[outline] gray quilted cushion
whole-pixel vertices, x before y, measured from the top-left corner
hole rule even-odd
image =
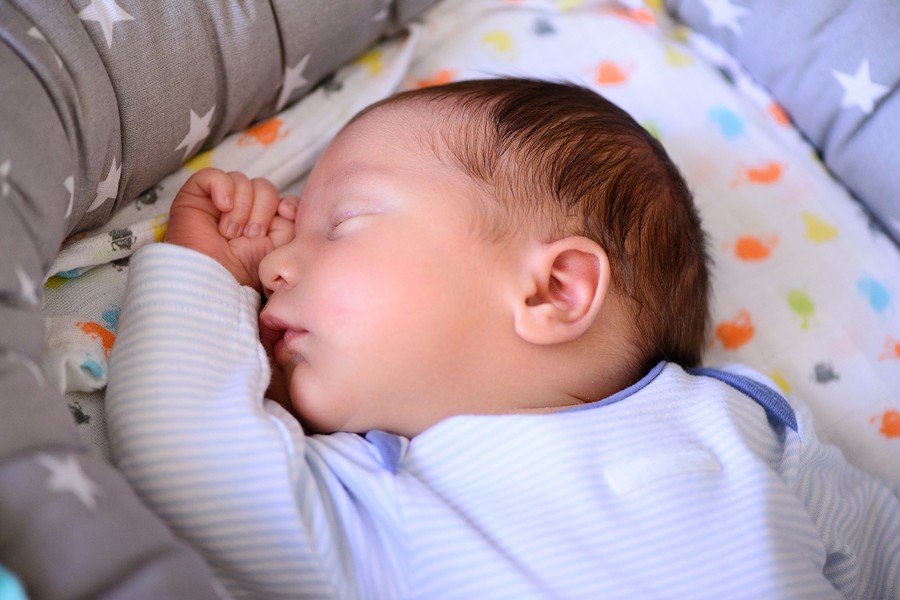
[[[30,598],[220,598],[207,566],[140,503],[120,475],[98,455],[80,444],[73,420],[59,392],[44,379],[39,367],[44,337],[41,309],[42,283],[64,236],[104,224],[120,205],[131,200],[195,154],[296,99],[383,34],[395,30],[435,0],[223,0],[155,2],[140,0],[70,0],[66,1],[0,0],[0,565],[21,579]]]
[[[896,241],[900,242],[900,67],[900,3],[896,0],[818,0],[805,2],[778,0],[665,0],[672,13],[692,29],[709,37],[734,55],[759,82],[769,90],[822,155],[827,166],[874,213]]]

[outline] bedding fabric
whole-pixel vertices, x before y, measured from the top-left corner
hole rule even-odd
[[[447,0],[427,14],[420,33],[372,49],[332,77],[326,74],[380,35],[418,14],[430,1],[364,2],[337,0],[170,3],[150,6],[137,0],[71,0],[56,11],[41,10],[34,1],[0,1],[0,307],[0,563],[20,578],[31,598],[135,597],[217,597],[206,567],[140,504],[102,457],[102,444],[84,444],[77,434],[102,440],[102,394],[129,257],[138,247],[161,239],[169,203],[180,185],[195,169],[209,165],[271,177],[280,189],[295,188],[318,151],[356,109],[397,89],[506,73],[583,81],[622,106],[663,141],[695,190],[711,238],[716,267],[715,326],[707,361],[745,361],[809,403],[823,439],[838,445],[852,463],[900,484],[900,312],[900,255],[824,171],[771,98],[745,81],[742,67],[718,46],[668,21],[658,0],[620,2],[569,0]],[[691,14],[674,0],[669,4],[702,31],[714,9],[765,4],[743,0],[696,3]],[[894,159],[896,138],[848,136],[830,141],[868,140],[880,160]],[[876,115],[860,120],[860,131],[872,126],[897,93],[872,100]],[[870,7],[889,21],[892,2],[841,2],[841,6]],[[800,127],[804,103],[819,96],[798,95],[788,111]],[[874,60],[869,58],[869,73],[877,86],[890,86]],[[722,47],[733,46],[732,27],[719,25]],[[697,55],[719,62],[731,85]],[[822,34],[823,28],[800,27],[793,36]],[[900,186],[880,181],[891,200]],[[266,120],[260,119],[304,96],[302,101]],[[837,72],[857,74],[852,60]],[[896,170],[882,169],[873,176],[887,178]]]
[[[64,237],[105,224],[115,211],[201,150],[298,99],[334,69],[422,10],[430,0],[359,2],[353,0],[210,2],[147,3],[134,0],[73,0],[48,7],[28,0],[0,0],[0,245],[0,409],[0,563],[20,579],[29,598],[209,598],[222,597],[204,563],[141,504],[119,474],[95,450],[82,444],[59,390],[46,379],[40,366],[45,339],[41,312],[43,283]],[[128,244],[128,235],[115,242]]]
[[[732,54],[761,84],[772,92],[799,128],[819,150],[827,166],[850,188],[900,245],[900,76],[900,4],[894,0],[816,0],[814,11],[810,3],[775,0],[665,0],[676,17]]]

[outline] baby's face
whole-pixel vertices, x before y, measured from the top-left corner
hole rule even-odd
[[[294,240],[265,257],[259,269],[269,299],[260,317],[261,333],[288,388],[291,403],[305,424],[318,432],[385,430],[412,436],[448,416],[469,412],[489,412],[491,381],[490,362],[505,354],[502,345],[511,333],[502,284],[515,256],[515,242],[502,246],[480,241],[472,226],[477,222],[475,187],[463,173],[442,163],[412,132],[437,124],[434,117],[406,108],[378,109],[357,121],[336,138],[312,171],[299,202]]]

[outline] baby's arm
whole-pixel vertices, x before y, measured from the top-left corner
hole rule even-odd
[[[258,266],[263,257],[275,248],[292,240],[298,198],[290,196],[281,199],[272,183],[262,178],[251,179],[239,172],[226,172],[208,167],[192,175],[179,191],[171,207],[166,242],[196,250],[214,259],[230,271],[240,283],[262,292],[258,274]]]
[[[393,489],[389,476],[360,437],[348,435],[329,437],[327,443],[305,436],[297,421],[274,403],[263,400],[270,376],[269,363],[259,340],[257,319],[260,296],[244,275],[255,272],[262,250],[291,239],[280,227],[293,224],[294,202],[278,201],[274,189],[263,183],[239,193],[246,181],[235,174],[204,170],[187,182],[174,205],[166,244],[153,244],[137,252],[132,260],[116,345],[113,350],[106,404],[108,429],[116,463],[145,501],[182,537],[196,546],[234,595],[259,597],[348,597],[353,589],[387,589],[392,561],[373,523],[372,509],[352,499],[352,484],[386,499],[391,495],[373,490]],[[229,236],[229,224],[265,223],[270,218],[267,237]],[[335,472],[332,463],[360,466]],[[246,201],[241,217],[232,213]]]
[[[162,517],[179,536],[194,544],[235,597],[282,598],[289,589],[312,598],[342,596],[348,575],[338,548],[341,537],[333,516],[331,482],[309,469],[308,442],[298,424],[276,405],[263,400],[269,376],[268,362],[257,336],[258,293],[248,287],[238,285],[231,274],[210,258],[171,244],[155,244],[139,250],[132,259],[120,326],[112,356],[106,403],[108,429],[116,464],[149,506]]]
[[[795,404],[801,435],[792,437],[788,442],[797,448],[779,467],[781,474],[803,501],[821,535],[827,556],[824,572],[830,581],[848,598],[900,598],[900,498],[893,487],[848,463],[836,447],[819,442],[814,430],[812,415],[805,406]]]

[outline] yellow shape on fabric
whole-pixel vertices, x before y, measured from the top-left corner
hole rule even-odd
[[[184,167],[192,172],[196,172],[204,168],[212,167],[212,157],[214,150],[210,149],[195,156],[184,164]]]
[[[663,13],[664,7],[663,0],[644,0],[645,5],[653,11],[658,14]]]
[[[584,4],[584,0],[558,0],[557,8],[561,11],[566,11],[576,9]]]
[[[670,45],[665,45],[666,63],[670,66],[676,68],[684,67],[692,65],[694,63],[694,59],[688,54]]]
[[[785,377],[778,369],[768,373],[769,378],[786,394],[791,394],[792,389],[788,381]]]
[[[354,61],[354,63],[365,67],[369,70],[370,75],[375,76],[379,74],[383,71],[383,51],[377,48],[367,52]]]
[[[805,211],[800,214],[806,224],[806,228],[805,237],[815,243],[823,243],[832,240],[838,236],[838,229],[834,226],[812,213]]]
[[[58,275],[54,275],[49,278],[44,284],[45,288],[52,289],[58,288],[66,283],[69,279],[62,277]]]
[[[502,55],[507,55],[513,52],[514,48],[514,42],[513,38],[508,32],[501,30],[496,30],[484,34],[482,37],[482,42],[497,52]]]
[[[167,229],[168,221],[168,215],[164,213],[156,216],[151,221],[151,226],[155,242],[161,242],[164,240]]]
[[[684,43],[688,42],[691,36],[692,31],[688,27],[681,24],[677,24],[673,29],[672,34],[675,40]]]

